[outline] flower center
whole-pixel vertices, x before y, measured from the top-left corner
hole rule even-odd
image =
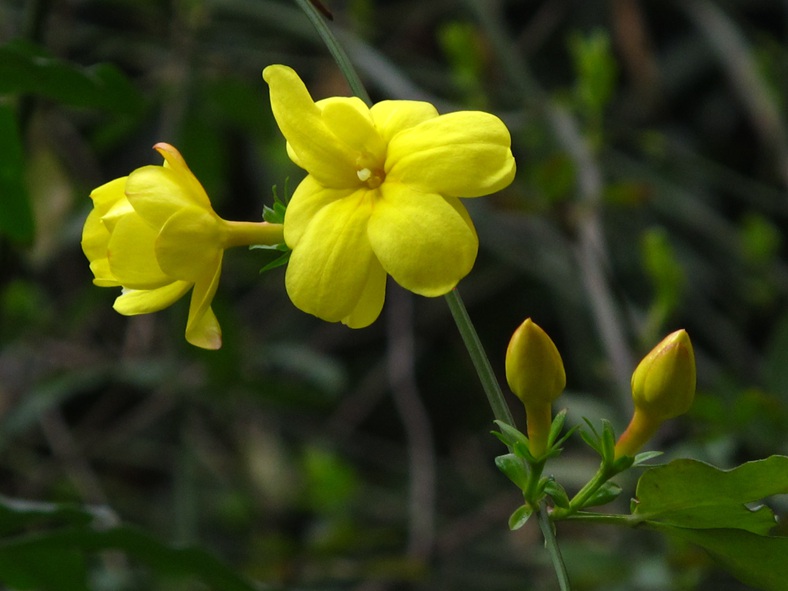
[[[376,170],[372,170],[369,168],[363,168],[356,171],[356,173],[360,181],[366,185],[369,189],[376,189],[382,184],[385,178],[383,171]]]
[[[356,160],[356,174],[360,181],[370,189],[376,189],[385,181],[385,173],[380,165],[379,161],[370,154],[365,153]]]

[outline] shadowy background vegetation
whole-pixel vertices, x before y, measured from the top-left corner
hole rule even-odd
[[[185,343],[186,301],[154,315],[125,319],[111,309],[116,290],[96,288],[78,242],[92,188],[159,159],[150,146],[164,140],[178,147],[225,219],[258,220],[275,184],[280,195],[292,190],[303,174],[289,161],[271,114],[261,70],[270,63],[289,64],[301,74],[316,99],[349,91],[303,13],[285,0],[1,0],[0,15],[0,489],[0,579],[6,588],[51,590],[222,589],[486,590],[555,588],[554,577],[535,526],[508,533],[505,520],[521,499],[492,463],[503,448],[490,434],[492,417],[444,301],[412,297],[392,285],[382,319],[364,331],[326,324],[293,308],[283,291],[283,269],[258,274],[270,258],[264,251],[230,251],[214,306],[225,333],[220,352],[203,352]],[[568,391],[560,400],[572,420],[609,418],[620,431],[630,415],[628,379],[639,358],[668,332],[683,326],[693,337],[700,387],[692,414],[667,424],[653,445],[672,457],[695,457],[724,467],[788,450],[788,252],[783,235],[788,217],[788,144],[784,114],[788,95],[788,4],[774,0],[430,0],[332,0],[334,24],[374,98],[430,99],[442,110],[485,109],[500,115],[511,129],[519,173],[513,185],[493,197],[468,201],[482,243],[477,266],[459,288],[501,378],[504,350],[513,329],[529,315],[557,342],[567,367]],[[701,552],[650,533],[561,524],[558,535],[576,590],[743,590]],[[568,489],[582,485],[599,461],[576,437],[553,470]],[[634,481],[621,477],[625,493],[618,509],[625,512]]]

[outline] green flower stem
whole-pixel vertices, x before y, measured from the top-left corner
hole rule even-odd
[[[568,508],[562,508],[558,507],[553,510],[551,517],[553,521],[564,519],[572,515],[577,513],[600,487],[618,472],[612,470],[603,462],[592,479],[587,482],[581,489],[571,500]]]
[[[358,74],[344,49],[326,22],[319,10],[307,0],[295,0],[296,5],[303,10],[325,44],[348,83],[354,95],[363,100],[370,107],[372,102]]]
[[[488,358],[456,287],[444,296],[466,347],[469,353],[496,420],[501,421],[514,427],[514,419],[505,400]]]
[[[271,246],[279,244],[284,241],[283,234],[283,225],[278,223],[258,222],[232,221],[225,221],[227,230],[227,235],[225,241],[225,247],[260,245],[267,245]]]
[[[542,502],[536,510],[536,514],[539,525],[545,541],[545,545],[552,562],[559,584],[561,591],[570,591],[571,588],[566,567],[559,548],[553,527],[553,522],[551,521],[545,504]]]

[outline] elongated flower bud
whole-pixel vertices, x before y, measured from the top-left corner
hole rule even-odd
[[[536,456],[542,455],[545,450],[552,417],[551,404],[564,390],[566,383],[564,366],[559,352],[550,337],[528,317],[515,331],[508,346],[506,356],[506,376],[510,389],[523,402],[526,411],[528,435],[532,454]]]
[[[631,422],[616,444],[616,458],[626,455],[634,455],[657,430],[662,422],[687,412],[692,405],[696,386],[696,369],[693,348],[687,332],[682,329],[670,334],[664,339],[642,360],[633,373],[631,385],[635,409]]]

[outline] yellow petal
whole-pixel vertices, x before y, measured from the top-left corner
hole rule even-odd
[[[342,323],[351,328],[361,328],[371,325],[378,317],[384,305],[387,274],[377,259],[371,258],[366,271],[367,280],[355,307],[349,315],[342,319]]]
[[[386,144],[399,132],[415,126],[424,121],[437,117],[438,113],[435,107],[430,103],[419,101],[397,100],[386,100],[375,104],[370,109],[370,113],[378,132]]]
[[[208,210],[212,210],[210,200],[201,184],[189,168],[179,151],[168,143],[160,142],[153,146],[165,160],[164,166],[174,171],[183,184],[190,199],[197,205]]]
[[[320,108],[315,104],[304,84],[295,72],[289,66],[273,65],[264,69],[263,77],[269,86],[272,111],[280,129],[288,142],[290,150],[297,155],[296,163],[304,168],[322,184],[328,187],[341,188],[357,185],[358,181],[355,172],[355,156],[349,153],[337,138],[325,125]]]
[[[478,240],[475,230],[464,206],[455,198],[445,198],[433,193],[420,193],[406,186],[390,184],[387,180],[381,187],[382,198],[376,203],[368,228],[369,240],[376,255],[387,272],[403,287],[418,294],[431,297],[446,294],[471,270],[477,254]]]
[[[110,270],[121,285],[131,289],[152,289],[171,283],[172,279],[163,272],[157,263],[154,247],[156,232],[143,220],[138,215],[130,214],[118,219],[108,244],[108,257]]]
[[[191,286],[190,282],[176,281],[156,289],[144,290],[125,289],[121,296],[116,298],[113,308],[120,314],[129,316],[156,312],[170,306],[187,293]]]
[[[88,215],[83,228],[81,244],[83,252],[90,262],[107,258],[107,250],[110,234],[102,220],[102,215],[97,209],[93,209]]]
[[[199,347],[212,350],[219,349],[222,344],[221,328],[211,308],[211,303],[218,287],[221,271],[221,257],[214,269],[207,269],[205,275],[195,283],[191,298],[185,337],[188,342]]]
[[[301,237],[317,212],[327,205],[342,198],[349,197],[353,194],[349,189],[332,189],[323,187],[313,176],[309,175],[303,179],[294,192],[287,207],[284,225],[284,237],[286,243],[291,249],[296,247]],[[364,190],[358,189],[359,196],[350,198],[359,198]]]
[[[371,262],[374,258],[367,236],[367,223],[371,210],[371,202],[365,198],[348,198],[333,202],[321,209],[314,217],[291,255],[286,274],[286,286],[288,294],[297,308],[331,322],[340,321],[353,313],[367,289]]]
[[[195,282],[206,273],[206,269],[213,269],[221,258],[223,251],[221,239],[221,225],[216,217],[202,210],[192,207],[176,211],[164,224],[155,241],[155,254],[158,264],[164,273],[170,277]]]
[[[121,287],[120,283],[111,271],[108,259],[106,258],[91,261],[89,267],[94,276],[93,282],[95,286],[104,287]]]
[[[137,213],[154,227],[160,228],[174,212],[180,209],[198,207],[211,212],[209,199],[198,182],[199,191],[195,194],[195,186],[191,179],[184,176],[174,169],[151,165],[137,169],[129,175],[126,185],[126,194],[129,201]]]
[[[124,190],[126,185],[127,177],[121,177],[105,184],[93,190],[90,195],[93,202],[93,206],[99,217],[107,213],[115,203],[125,198]]]
[[[424,192],[460,197],[475,197],[490,194],[507,186],[513,180],[515,173],[515,162],[510,149],[510,135],[502,121],[493,115],[482,112],[463,111],[439,116],[402,131],[393,137],[389,145],[386,165],[387,181],[406,183]]]
[[[370,157],[379,161],[382,166],[385,153],[386,145],[377,130],[370,115],[370,111],[360,99],[353,97],[349,98],[336,97],[318,102],[326,126],[344,146],[345,149],[359,156]]]

